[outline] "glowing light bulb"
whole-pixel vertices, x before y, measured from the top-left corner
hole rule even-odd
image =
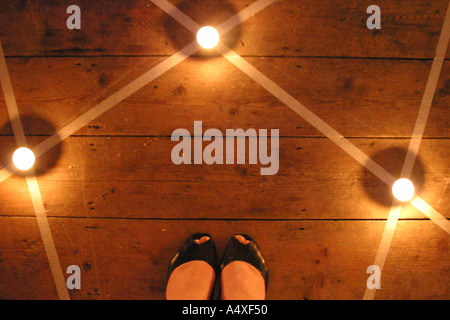
[[[21,147],[16,150],[13,155],[13,162],[16,167],[20,170],[27,170],[31,168],[34,165],[35,161],[35,156],[33,152],[29,149],[24,147]]]
[[[395,198],[401,201],[407,201],[411,200],[414,194],[414,187],[413,183],[409,180],[405,178],[403,178],[398,180],[393,184],[392,189],[393,194]]]
[[[214,28],[210,26],[206,26],[201,28],[200,28],[196,35],[197,41],[201,47],[205,48],[206,49],[210,49],[214,47],[218,44],[219,40],[219,35],[218,31]]]

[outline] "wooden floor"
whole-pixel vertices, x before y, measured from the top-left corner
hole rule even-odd
[[[366,290],[367,268],[374,263],[392,203],[388,186],[302,118],[221,56],[198,53],[175,66],[140,90],[90,122],[38,159],[37,179],[63,273],[71,265],[81,266],[82,290],[69,290],[71,299],[164,299],[168,263],[179,246],[193,232],[208,232],[214,237],[220,256],[232,234],[244,232],[255,238],[267,259],[270,271],[267,299],[362,299]],[[317,1],[278,0],[232,30],[224,40],[232,49],[350,141],[395,177],[400,175],[432,65],[448,4],[448,0],[379,1],[382,14],[382,30],[368,30],[366,25],[368,1]],[[76,0],[81,9],[82,30],[67,30],[66,1],[5,0],[0,3],[0,37],[21,118],[29,145],[36,146],[114,93],[193,41],[196,37],[149,0],[111,1]],[[449,234],[410,204],[405,204],[394,234],[375,299],[450,299]],[[14,174],[0,183],[0,299],[58,299],[57,293],[25,176]],[[205,129],[280,129],[280,163],[277,175],[260,176],[261,164],[176,165],[171,161],[172,132],[179,127],[192,131],[197,119]],[[446,218],[450,218],[450,135],[449,116],[450,90],[450,49],[444,62],[412,176],[421,198]],[[200,24],[217,25],[249,6],[254,0],[169,1]],[[0,170],[7,166],[16,144],[4,96],[0,94]]]

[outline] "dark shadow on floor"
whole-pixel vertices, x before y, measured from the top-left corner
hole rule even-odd
[[[361,173],[362,179],[362,185],[365,191],[370,198],[383,206],[390,207],[394,198],[391,190],[392,186],[389,186],[364,167]],[[400,176],[408,150],[400,147],[391,147],[368,156],[377,163],[397,179],[404,178]],[[415,163],[410,179],[414,184],[416,194],[420,193],[425,182],[425,168],[419,157],[417,157]]]
[[[43,154],[39,156],[36,155],[36,161],[33,170],[20,171],[15,168],[12,162],[12,156],[15,150],[19,147],[27,147],[32,150],[38,145],[49,137],[49,133],[56,133],[56,128],[48,121],[35,114],[28,114],[20,118],[27,140],[28,146],[18,146],[14,135],[11,122],[1,124],[0,133],[1,144],[0,153],[0,165],[16,175],[27,176],[33,173],[38,176],[46,173],[56,165],[62,153],[62,145],[59,144]]]

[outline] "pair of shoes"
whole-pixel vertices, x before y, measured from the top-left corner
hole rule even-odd
[[[190,261],[199,260],[204,261],[212,267],[217,275],[221,271],[230,263],[234,261],[243,261],[248,263],[257,269],[261,274],[265,283],[265,288],[267,291],[269,273],[267,264],[255,240],[245,234],[238,234],[250,242],[247,244],[243,244],[233,236],[228,243],[223,257],[219,267],[216,247],[214,241],[210,235],[206,233],[197,233],[190,236],[182,246],[178,250],[171,261],[169,267],[168,280],[174,269],[181,265]],[[209,237],[208,241],[199,244],[194,241],[198,240],[205,236]]]

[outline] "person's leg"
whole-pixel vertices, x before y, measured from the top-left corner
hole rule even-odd
[[[248,263],[243,261],[233,261],[224,267],[221,274],[221,298],[224,300],[265,300],[265,282],[263,277],[259,271],[255,267]],[[235,238],[243,244],[251,243],[240,235],[236,235]]]
[[[183,264],[174,269],[169,278],[166,289],[166,296],[167,300],[207,300],[210,298],[215,279],[215,271],[206,261],[194,260]],[[199,244],[209,240],[209,237],[201,237],[203,238],[193,241]]]

